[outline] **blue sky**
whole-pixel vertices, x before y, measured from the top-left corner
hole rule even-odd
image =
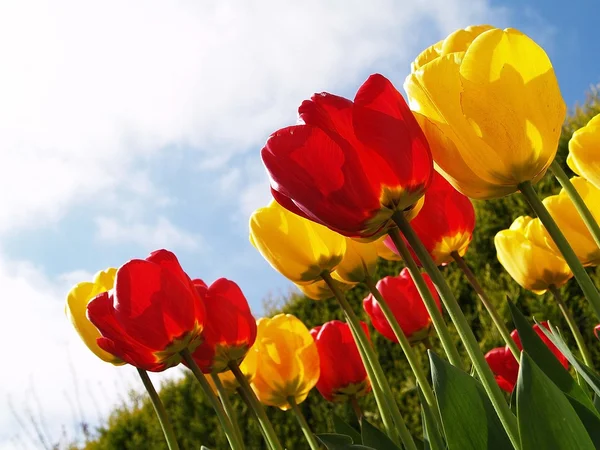
[[[186,2],[104,2],[92,6],[65,0],[62,9],[37,1],[0,6],[0,51],[6,68],[0,76],[0,228],[0,299],[6,310],[0,319],[0,336],[3,342],[19,340],[20,348],[10,349],[4,359],[14,365],[0,374],[0,405],[9,394],[15,404],[30,404],[34,387],[49,420],[50,435],[57,436],[58,425],[73,420],[69,405],[70,359],[83,385],[111,384],[123,376],[88,353],[62,316],[64,296],[73,283],[90,278],[94,272],[163,247],[173,249],[189,274],[210,282],[223,275],[240,283],[257,315],[261,314],[263,298],[287,294],[290,284],[273,270],[249,244],[247,224],[250,212],[269,201],[268,184],[258,153],[267,136],[278,128],[295,122],[297,105],[314,92],[327,91],[350,97],[371,72],[382,72],[400,88],[415,54],[455,29],[475,22],[520,28],[544,46],[553,61],[565,100],[570,107],[582,99],[589,86],[600,82],[600,61],[598,57],[594,2],[447,0],[430,1],[320,2],[315,0],[283,8],[279,2],[250,6],[227,1],[208,7]],[[15,447],[20,431],[8,409],[0,407],[0,449]],[[22,356],[21,347],[43,349],[34,360]],[[108,411],[117,397],[109,394],[101,411]],[[44,379],[37,370],[40,365],[53,368]],[[83,399],[82,410],[90,412],[89,399]]]

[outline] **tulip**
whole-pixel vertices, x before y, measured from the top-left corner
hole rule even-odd
[[[174,254],[165,250],[157,250],[144,260],[136,259],[127,262],[117,270],[113,289],[98,295],[87,306],[88,319],[98,328],[102,336],[96,340],[100,348],[130,364],[140,369],[157,372],[179,364],[182,358],[180,352],[186,350],[193,352],[201,344],[205,313],[203,301],[190,279],[183,270]]]
[[[320,362],[320,376],[316,385],[317,389],[326,400],[333,402],[342,402],[347,400],[351,397],[359,398],[366,395],[371,389],[371,385],[348,324],[334,320],[314,328],[310,332],[316,344]],[[368,329],[365,323],[361,322],[362,327],[368,335]]]
[[[383,278],[377,283],[376,287],[388,304],[405,335],[411,343],[422,341],[428,337],[431,325],[431,318],[416,287],[409,273],[408,269],[404,268],[397,277],[388,276]],[[388,339],[394,342],[398,341],[381,308],[374,296],[370,293],[363,301],[363,308],[371,320],[375,329]],[[441,306],[438,294],[431,280],[427,274],[422,275],[441,313]]]
[[[79,335],[88,348],[97,356],[104,361],[117,365],[125,364],[124,361],[99,347],[96,340],[102,336],[97,328],[89,321],[86,314],[87,306],[91,299],[104,292],[109,291],[113,286],[117,268],[109,268],[97,273],[92,282],[82,282],[73,287],[68,294],[65,309],[65,313]]]
[[[519,364],[511,353],[509,348],[506,346],[492,349],[485,356],[486,360],[491,368],[500,387],[511,394],[517,382],[519,369]],[[567,359],[558,349],[546,336],[537,324],[532,327],[538,335],[557,358],[566,370],[569,365]],[[513,330],[511,336],[521,351],[523,349],[517,330]],[[548,329],[547,322],[542,322],[543,326]]]
[[[521,216],[515,220],[508,230],[503,230],[497,233],[494,240],[498,259],[513,279],[523,287],[537,294],[543,294],[552,285],[559,287],[565,284],[572,276],[572,272],[562,257],[546,244],[549,238],[539,219],[526,216]]]
[[[376,249],[378,256],[383,259],[390,261],[401,261],[402,259],[400,255],[395,252],[386,245],[386,241],[388,238],[388,236],[383,236],[375,241],[371,244],[374,245]]]
[[[208,287],[202,280],[193,280],[194,285],[203,299],[206,312],[202,343],[192,355],[197,364],[204,373],[218,373],[226,370],[231,362],[240,363],[254,343],[257,330],[256,321],[251,312],[246,298],[237,284],[225,278],[220,278]]]
[[[333,273],[333,278],[343,282],[352,283],[362,282],[368,277],[374,277],[375,274],[378,256],[376,247],[371,243],[363,243],[347,238],[346,241],[346,250],[342,260]]]
[[[251,386],[261,402],[270,406],[276,406],[283,410],[290,410],[289,398],[293,398],[298,405],[305,400],[309,392],[317,383],[320,371],[318,349],[307,327],[295,316],[288,314],[279,314],[271,318],[261,318],[258,322],[258,337],[256,346],[258,354],[257,370]]]
[[[342,260],[346,247],[346,242],[344,237],[322,226],[290,212],[273,200],[269,206],[257,209],[250,218],[250,242],[275,269],[294,283],[304,285],[320,280],[323,272],[331,272]]]
[[[301,285],[297,284],[296,287],[306,296],[311,299],[319,301],[320,300],[326,300],[334,297],[334,294],[324,280],[320,280],[308,285]],[[347,283],[334,280],[333,279],[333,283],[343,292],[348,290],[357,284],[355,283]]]
[[[596,265],[600,264],[600,249],[591,234],[567,193],[562,189],[559,194],[547,197],[543,202],[553,218],[569,242],[581,263],[586,266]],[[600,189],[596,188],[593,184],[580,177],[573,177],[570,181],[578,192],[596,220],[600,220]],[[560,251],[552,239],[546,239],[547,244],[553,248],[556,253]]]
[[[598,148],[600,148],[600,113],[589,121],[587,125],[574,132],[569,144],[569,154],[567,158],[567,164],[575,173],[585,178],[597,188],[600,189],[600,161],[598,158]],[[589,208],[593,206],[586,202]]]
[[[377,74],[370,76],[357,93],[353,101],[327,93],[316,94],[309,100],[304,101],[299,109],[300,124],[281,129],[271,135],[262,151],[262,158],[270,177],[273,197],[285,208],[349,237],[377,237],[383,235],[388,227],[393,226],[392,215],[397,212],[404,213],[410,218],[414,217],[416,204],[429,185],[433,166],[428,144],[422,132],[400,93],[385,77]]]
[[[412,64],[411,71],[404,84],[410,106],[422,127],[430,145],[436,167],[453,186],[468,197],[479,199],[498,198],[517,191],[521,182],[536,182],[542,178],[555,156],[566,110],[551,62],[543,49],[526,35],[514,29],[502,30],[486,25],[458,30],[421,53]]]
[[[258,353],[254,344],[247,353],[243,360],[239,365],[241,371],[250,384],[253,381],[257,368]],[[235,392],[240,386],[234,375],[230,370],[226,370],[217,374],[224,388],[230,393]],[[207,377],[207,380],[215,393],[217,391],[211,377]]]
[[[438,173],[434,173],[433,180],[424,198],[424,204],[418,215],[410,222],[411,226],[416,233],[436,264],[443,265],[453,261],[452,253],[456,252],[460,257],[464,256],[471,241],[475,223],[475,214],[473,206],[469,198],[459,192]],[[385,245],[397,254],[397,250],[390,236],[385,239]],[[410,249],[414,259],[419,260]]]

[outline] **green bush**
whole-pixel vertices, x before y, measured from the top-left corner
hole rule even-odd
[[[566,331],[567,327],[550,294],[539,296],[523,290],[514,282],[497,261],[493,241],[495,233],[509,226],[518,215],[532,215],[522,197],[516,194],[498,200],[474,202],[477,216],[477,226],[466,260],[508,324],[509,318],[506,297],[513,299],[523,313],[541,320],[550,320]],[[228,448],[225,437],[210,407],[204,400],[198,383],[189,376],[181,380],[164,384],[159,393],[170,415],[182,449],[198,449],[201,444],[213,449]],[[127,407],[122,407],[113,412],[106,425],[98,430],[97,439],[84,447],[89,450],[166,449],[161,430],[151,405],[144,396],[140,396]],[[411,372],[399,346],[386,340],[372,330],[371,334],[382,364],[409,428],[417,436],[420,432],[420,411]],[[483,351],[502,345],[502,340],[486,312],[457,267],[452,264],[442,269],[473,329]],[[296,315],[310,328],[333,319],[342,319],[342,313],[334,300],[315,302],[297,294],[292,294],[278,307],[270,307],[268,313],[286,312]],[[349,405],[333,405],[324,400],[314,389],[301,406],[309,424],[316,433],[332,431],[332,411],[351,422],[356,420]],[[595,361],[600,361],[600,349],[593,335],[593,327],[598,323],[575,281],[571,281],[562,291],[587,341]],[[557,158],[572,176],[564,163],[568,150],[567,144],[574,130],[586,124],[591,117],[600,112],[600,94],[592,90],[583,106],[574,108],[564,126]],[[284,446],[289,449],[308,448],[293,415],[268,407],[268,413]],[[250,418],[246,406],[234,398],[247,448],[252,449],[265,448],[256,422]],[[367,322],[361,303],[366,293],[361,285],[348,292],[348,300]],[[559,190],[558,184],[550,174],[535,186],[541,197],[553,194]],[[380,276],[398,274],[401,264],[381,260],[378,269]],[[378,421],[374,399],[370,396],[361,400],[366,416],[373,421]],[[423,366],[427,364],[424,348],[420,347],[418,352]],[[600,273],[593,268],[591,274],[597,285]],[[443,354],[435,337],[432,345],[439,354]]]

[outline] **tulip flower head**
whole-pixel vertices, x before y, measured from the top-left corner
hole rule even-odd
[[[252,383],[257,369],[258,354],[255,346],[253,346],[246,354],[242,362],[240,363],[239,368],[248,381],[248,383]],[[230,370],[226,370],[217,374],[224,388],[230,393],[234,393],[240,386],[234,374]],[[217,391],[212,380],[212,377],[205,377],[215,392]]]
[[[295,316],[287,314],[279,314],[271,318],[261,318],[258,322],[258,335],[256,347],[258,354],[257,370],[252,383],[253,389],[262,403],[285,410],[290,409],[289,398],[293,397],[298,405],[305,400],[309,392],[318,382],[320,370],[318,349],[307,327]]]
[[[101,335],[97,328],[90,322],[86,315],[88,303],[95,297],[103,292],[109,291],[113,286],[117,268],[109,268],[97,273],[92,282],[82,282],[73,287],[68,294],[65,309],[65,313],[79,335],[88,348],[97,356],[104,361],[117,365],[126,364],[123,360],[104,350],[98,346],[97,340]]]
[[[527,181],[537,182],[545,173],[555,156],[566,109],[551,62],[543,49],[526,35],[514,29],[503,30],[485,25],[458,30],[421,53],[412,64],[412,69],[404,84],[410,104],[429,142],[436,167],[455,188],[471,198],[486,199],[502,197],[518,190],[518,184]]]
[[[398,253],[390,248],[386,243],[388,236],[383,236],[376,240],[371,244],[374,245],[376,249],[378,256],[383,259],[390,261],[401,261],[402,259]]]
[[[375,276],[377,262],[378,256],[376,247],[371,243],[366,243],[358,242],[350,238],[346,238],[346,250],[342,260],[333,273],[333,277],[340,281],[350,283],[356,283],[363,282],[366,278]]]
[[[366,395],[371,389],[371,385],[348,324],[340,321],[334,320],[314,328],[310,332],[315,341],[318,351],[320,362],[320,376],[316,386],[318,390],[326,400],[333,402],[345,402],[352,396],[359,398]],[[368,337],[368,329],[365,323],[360,323]]]
[[[326,272],[331,272],[342,260],[346,247],[345,238],[323,226],[292,213],[281,206],[273,200],[269,206],[257,209],[250,218],[250,242],[276,270],[296,284],[310,284],[321,279],[321,273]]]
[[[569,154],[567,158],[567,164],[575,173],[583,177],[593,184],[596,188],[600,189],[600,160],[598,157],[600,146],[600,113],[589,121],[587,125],[575,131],[569,143]]]
[[[464,256],[471,241],[475,223],[475,214],[473,206],[469,198],[459,192],[439,174],[435,171],[432,183],[425,195],[423,206],[419,213],[411,222],[412,227],[437,265],[443,265],[453,261],[452,253],[456,252],[459,256]],[[389,249],[397,253],[397,249],[389,236],[383,241]],[[403,237],[416,262],[418,259]]]
[[[507,346],[491,349],[485,356],[485,358],[493,372],[500,388],[508,392],[512,392],[517,382],[519,369],[519,364],[516,360]],[[534,324],[533,329],[552,352],[563,366],[568,370],[569,364],[567,359],[559,350],[546,336],[537,324]],[[517,330],[513,330],[511,337],[515,342],[520,351],[523,348]],[[542,322],[543,327],[548,329],[547,322]]]
[[[255,342],[257,330],[256,321],[251,312],[247,300],[239,287],[235,282],[221,277],[208,287],[202,280],[193,280],[194,285],[203,300],[206,312],[202,342],[192,355],[195,361],[204,373],[217,373],[227,370],[229,363],[239,363],[243,360],[250,348]]]
[[[591,234],[567,193],[562,188],[559,194],[547,197],[542,201],[555,221],[567,239],[582,264],[586,266],[594,266],[600,264],[600,251]],[[600,190],[585,179],[580,177],[572,177],[571,182],[590,210],[596,221],[600,220]],[[559,253],[558,248],[552,239],[548,237],[545,242],[556,252]]]
[[[205,313],[203,301],[190,279],[183,270],[174,254],[166,250],[157,250],[144,260],[136,259],[127,262],[117,270],[113,289],[97,296],[87,306],[88,319],[95,325],[102,335],[97,341],[98,346],[107,352],[138,368],[150,371],[161,371],[178,364],[181,360],[180,352],[186,349],[192,352],[201,344]]]
[[[293,212],[323,225],[348,237],[375,237],[383,235],[388,227],[393,225],[391,218],[394,213],[403,212],[409,219],[413,217],[415,206],[429,184],[433,167],[430,150],[423,133],[400,93],[385,77],[377,74],[370,76],[357,93],[353,101],[327,93],[316,94],[309,100],[304,101],[299,109],[300,124],[279,130],[271,135],[262,151],[262,158],[270,177],[273,196],[283,206]]]
[[[498,260],[517,283],[523,287],[537,294],[543,294],[552,285],[559,287],[563,285],[573,276],[571,271],[561,255],[548,246],[547,242],[550,238],[539,219],[526,216],[521,216],[515,220],[509,229],[498,232],[495,237],[494,242],[496,247]]]
[[[394,277],[388,276],[381,279],[376,286],[382,296],[388,304],[408,340],[413,343],[426,339],[429,335],[431,324],[431,318],[426,308],[414,282],[410,276],[408,269],[404,267],[399,275]],[[378,302],[373,295],[369,294],[363,301],[363,307],[372,322],[375,329],[388,339],[394,342],[398,341]],[[427,274],[422,274],[438,307],[441,311],[440,299],[433,283]]]
[[[305,285],[296,284],[296,286],[304,295],[313,300],[326,300],[334,297],[334,294],[324,280],[319,280],[311,284]],[[352,283],[342,282],[332,279],[333,283],[343,292],[348,290],[358,283]]]

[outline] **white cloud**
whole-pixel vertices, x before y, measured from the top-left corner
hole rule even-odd
[[[486,0],[390,1],[356,1],[252,2],[128,1],[81,2],[74,0],[57,2],[31,1],[3,2],[0,6],[0,57],[3,63],[0,82],[0,191],[11,193],[0,197],[0,232],[25,226],[38,227],[61,218],[71,206],[127,185],[137,161],[171,145],[190,146],[204,150],[205,168],[227,159],[226,154],[259,147],[273,127],[292,121],[299,101],[319,89],[341,89],[374,63],[385,60],[392,69],[414,57],[416,41],[423,33],[423,22],[431,35],[488,17]],[[399,83],[404,72],[393,75]]]
[[[190,233],[172,224],[170,220],[164,217],[158,217],[155,223],[151,224],[139,222],[123,222],[113,217],[98,217],[95,222],[97,227],[96,234],[96,238],[101,241],[114,244],[131,243],[138,245],[149,251],[161,248],[184,251],[196,251],[204,245],[201,236]]]

